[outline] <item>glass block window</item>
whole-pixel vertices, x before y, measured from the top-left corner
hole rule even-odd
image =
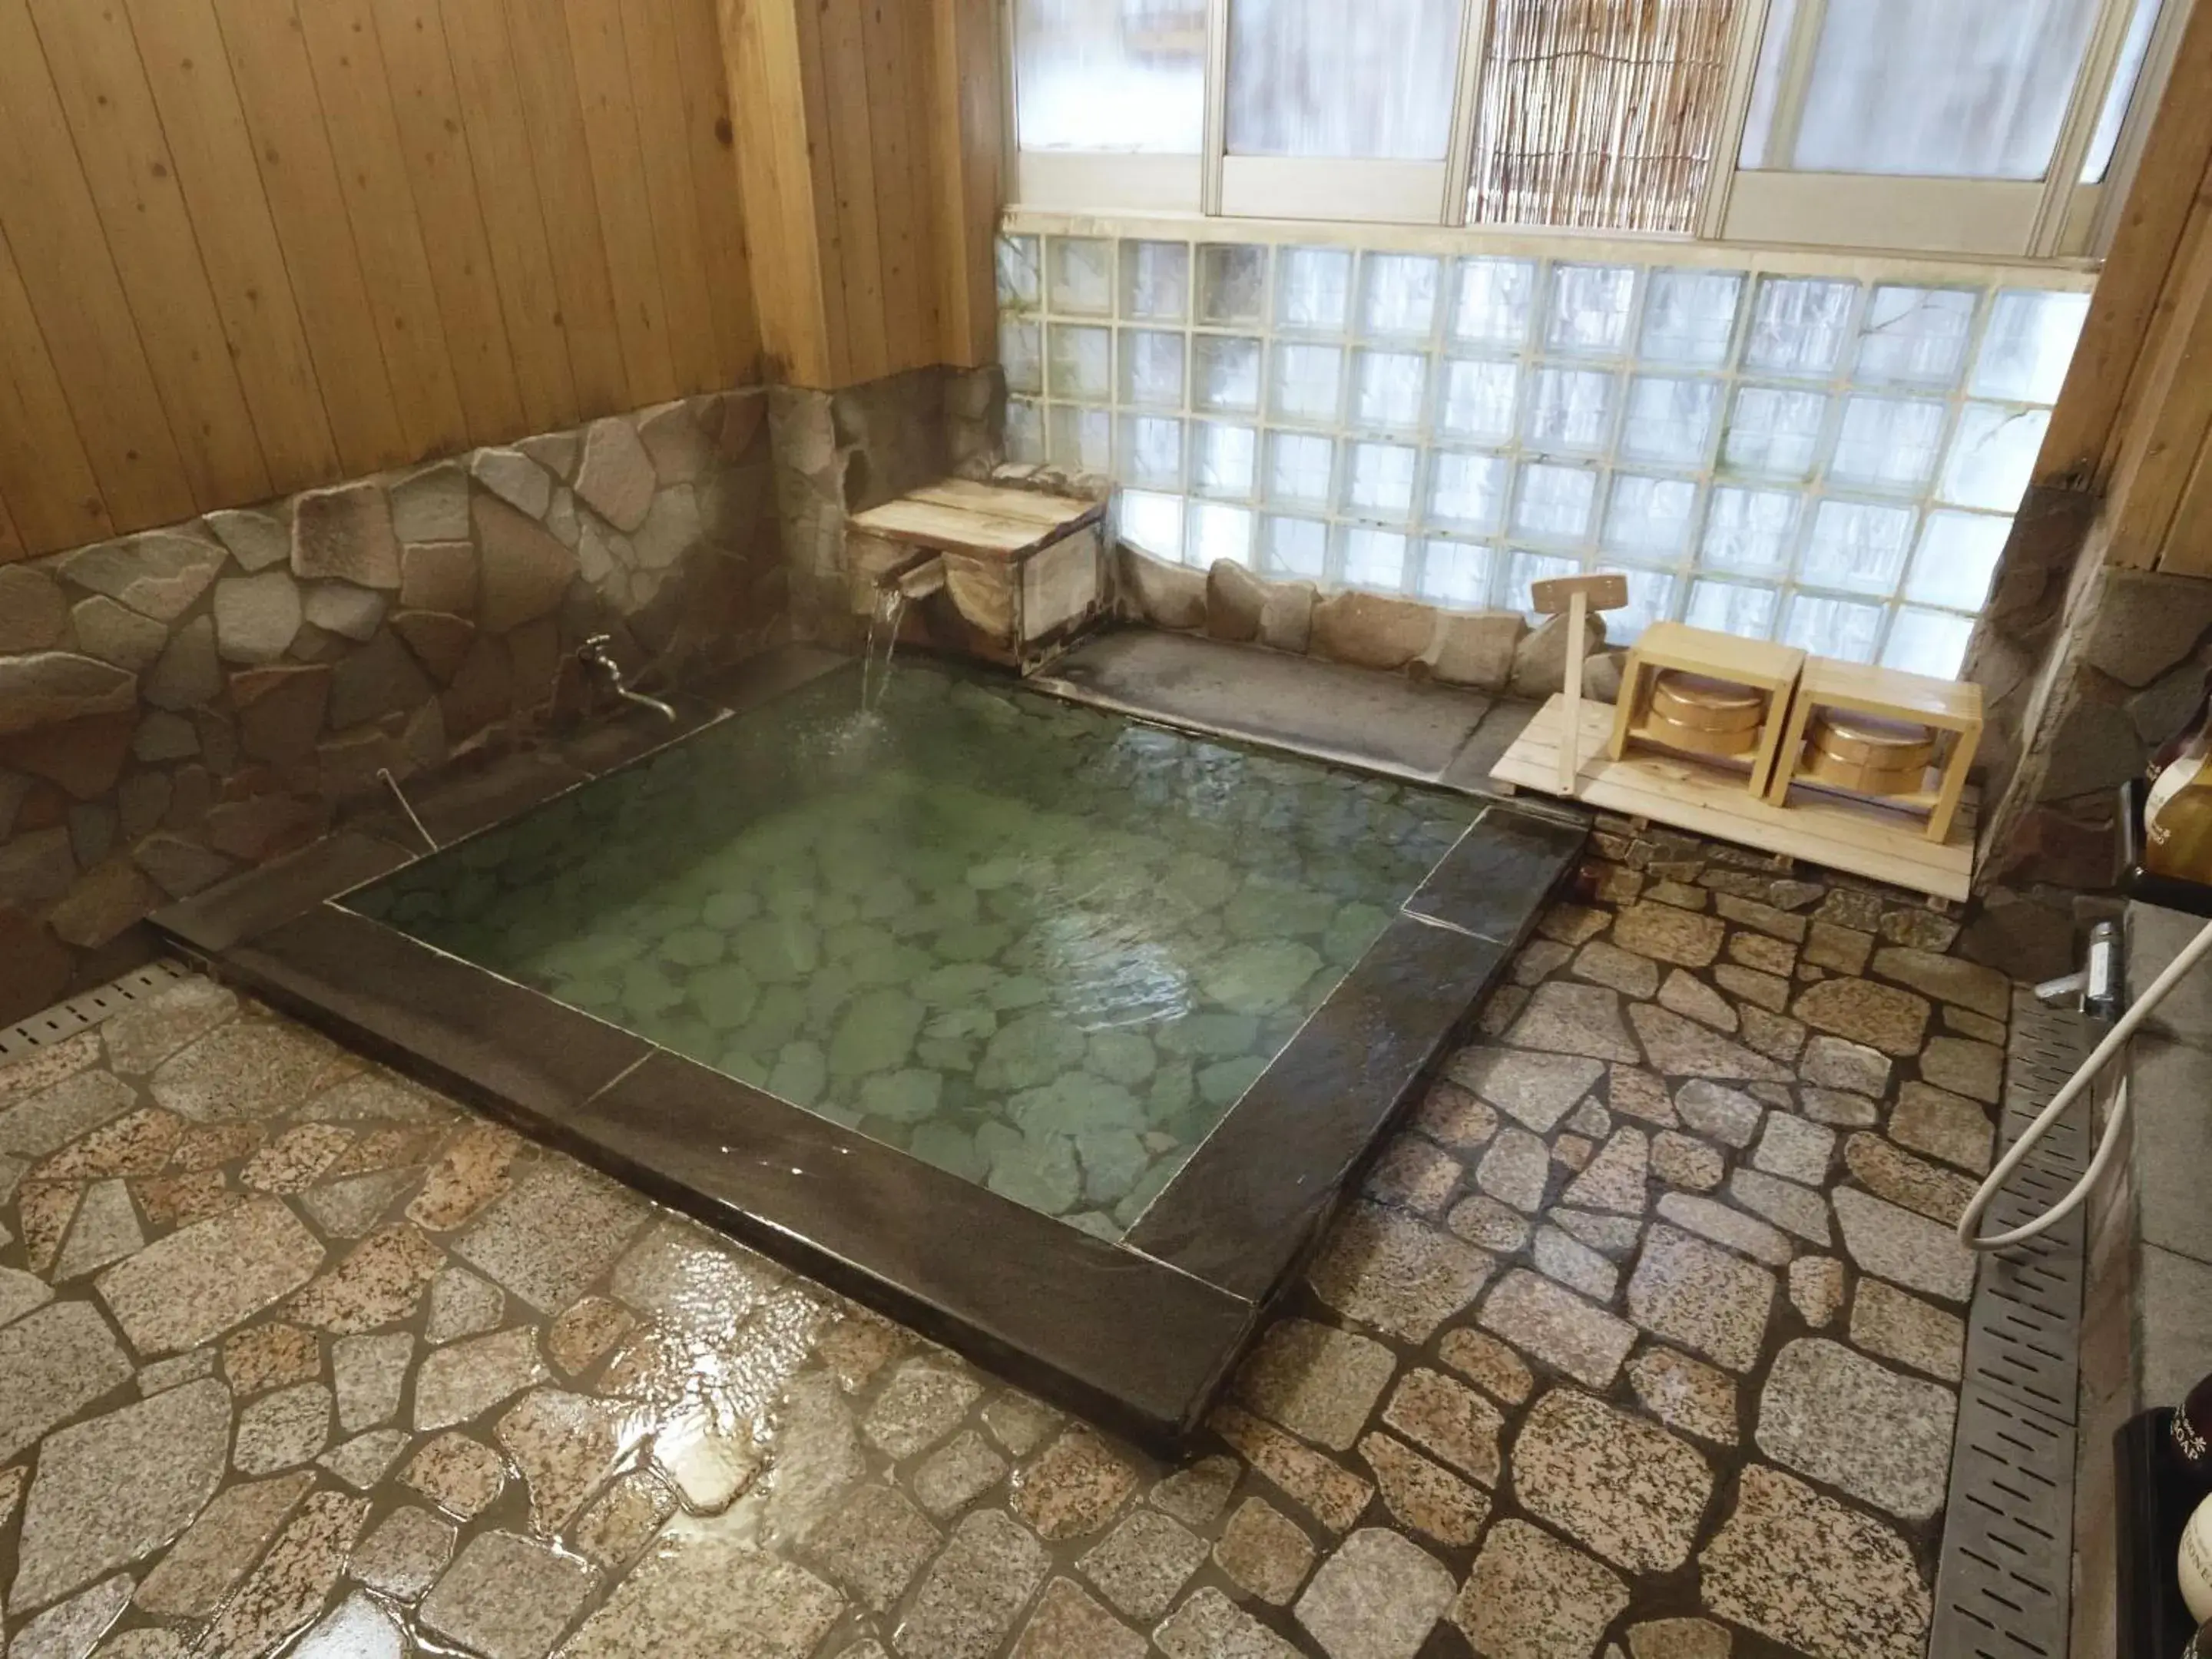
[[[999,258],[1010,455],[1111,474],[1121,538],[1158,556],[1202,566],[1227,557],[1269,576],[1393,593],[1455,608],[1526,608],[1532,581],[1596,568],[1627,572],[1632,603],[1607,619],[1614,642],[1669,617],[1943,677],[1955,673],[2033,464],[2087,308],[2079,293],[1915,279],[1907,263],[1881,276],[1308,246],[1006,236]]]

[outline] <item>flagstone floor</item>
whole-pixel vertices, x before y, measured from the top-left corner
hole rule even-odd
[[[509,1659],[735,1656],[741,1659],[1248,1659],[1917,1657],[1923,1650],[1972,1267],[1946,1228],[1989,1158],[2010,990],[2000,975],[1946,954],[1955,925],[1902,895],[1763,870],[1747,855],[1623,829],[1597,836],[1578,900],[1553,906],[1464,1048],[1398,1134],[1183,1462],[1166,1466],[1060,1414],[929,1343],[198,977],[0,1070],[0,1591],[15,1658],[396,1656],[422,1647]]]

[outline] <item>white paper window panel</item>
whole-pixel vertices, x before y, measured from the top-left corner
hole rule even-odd
[[[1340,0],[1230,0],[1226,100],[1226,148],[1235,155],[1442,160],[1449,132],[1460,21],[1459,0],[1364,0],[1353,18]]]
[[[1636,617],[1613,617],[1615,640],[1662,614],[1774,637],[1821,618],[1877,661],[1948,674],[1989,586],[2087,306],[2079,295],[1471,256],[1451,260],[1339,249],[1045,237],[1006,238],[999,252],[1010,458],[1110,473],[1122,486],[1149,550],[1200,564],[1238,550],[1263,572],[1480,605],[1512,605],[1534,570],[1606,568],[1630,572]],[[1139,313],[1173,310],[1180,250],[1189,322],[1169,328]],[[1106,311],[1133,327],[1098,318],[1097,277],[1118,272]],[[1183,344],[1182,404],[1172,406],[1172,340]]]
[[[1021,149],[1196,155],[1201,147],[1205,91],[1204,6],[1122,5],[1116,0],[1015,0],[1017,120]]]

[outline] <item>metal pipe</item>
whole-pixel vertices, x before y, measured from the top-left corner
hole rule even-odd
[[[628,686],[623,670],[611,653],[611,635],[602,634],[589,637],[576,649],[576,660],[585,671],[600,675],[614,695],[623,701],[653,711],[672,724],[678,719],[677,710],[668,702],[636,691]]]

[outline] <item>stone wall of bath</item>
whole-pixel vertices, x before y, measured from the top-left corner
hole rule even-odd
[[[1161,562],[1123,544],[1117,552],[1117,603],[1121,616],[1151,625],[1372,669],[1404,672],[1414,678],[1539,700],[1563,689],[1568,629],[1565,617],[1547,618],[1533,630],[1518,611],[1455,611],[1352,588],[1323,592],[1310,581],[1268,581],[1230,560],[1218,561],[1207,570]],[[1595,701],[1610,702],[1617,690],[1624,653],[1606,651],[1602,616],[1592,615],[1586,628],[1583,691]]]
[[[0,568],[0,1024],[131,966],[150,945],[139,921],[150,910],[314,838],[349,806],[380,791],[380,769],[402,780],[468,750],[513,739],[551,712],[573,647],[589,634],[608,632],[637,684],[667,686],[787,635],[786,577],[776,529],[764,390],[704,396],[384,476]],[[585,709],[571,670],[560,697],[564,715]]]

